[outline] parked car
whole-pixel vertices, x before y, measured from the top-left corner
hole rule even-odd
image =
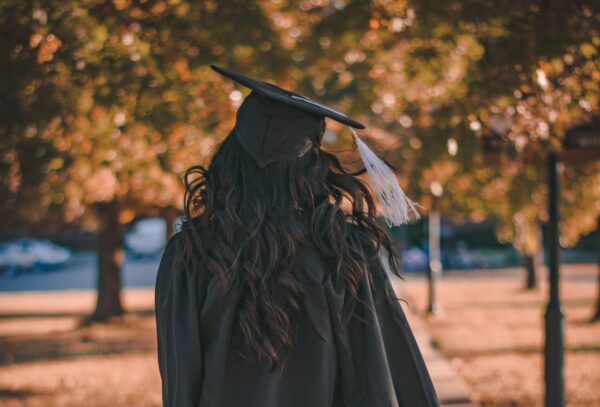
[[[19,239],[17,240],[9,241],[0,245],[0,269],[4,270],[7,275],[15,275],[20,272],[34,270],[41,271],[60,268],[66,266],[72,258],[72,254],[70,249],[55,244],[46,239]]]
[[[137,221],[125,236],[124,240],[127,251],[136,258],[154,257],[160,255],[166,243],[167,224],[163,218],[148,218]]]
[[[425,251],[418,247],[413,247],[401,251],[401,255],[402,269],[408,272],[413,272],[426,270],[428,266],[428,256]]]

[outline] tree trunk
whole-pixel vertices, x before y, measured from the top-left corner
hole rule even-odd
[[[525,265],[526,275],[525,284],[525,288],[529,290],[531,289],[535,289],[538,287],[539,271],[541,264],[539,260],[540,255],[535,254],[531,255],[525,255]]]
[[[597,224],[598,227],[596,240],[597,238],[597,274],[598,272],[597,279],[597,294],[596,309],[592,318],[592,321],[600,321],[600,217],[598,217]]]
[[[111,317],[123,314],[123,309],[120,296],[121,286],[121,268],[123,257],[123,253],[122,236],[119,221],[119,210],[117,201],[99,203],[96,206],[97,213],[99,220],[99,228],[97,236],[97,265],[98,269],[97,274],[97,301],[96,308],[90,319],[100,321],[109,319]]]
[[[174,227],[178,214],[178,211],[174,208],[170,207],[163,209],[163,217],[165,220],[167,228],[166,229],[167,236],[166,237],[168,240],[176,231]]]
[[[535,245],[533,253],[525,255],[525,267],[526,271],[525,288],[529,290],[538,288],[539,282],[539,276],[540,270],[543,264],[543,248],[541,224],[537,224],[535,232]]]
[[[600,321],[600,265],[599,263],[597,266],[598,275],[597,288],[597,294],[596,309],[594,314],[592,318],[592,321]],[[600,263],[600,259],[599,262]]]

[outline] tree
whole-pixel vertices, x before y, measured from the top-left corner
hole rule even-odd
[[[60,212],[65,221],[98,228],[98,300],[93,319],[106,319],[121,313],[120,291],[121,237],[123,225],[137,216],[160,213],[165,209],[180,207],[182,188],[179,178],[186,167],[201,160],[215,140],[223,137],[231,126],[233,103],[239,99],[237,94],[226,95],[221,89],[232,89],[232,84],[224,84],[206,66],[217,59],[234,68],[265,57],[278,68],[285,67],[275,35],[261,9],[255,5],[219,7],[209,2],[118,1],[52,2],[42,5],[35,1],[7,1],[0,3],[0,28],[2,32],[2,87],[3,95],[0,153],[8,158],[0,169],[7,176],[0,187],[8,193],[2,200],[2,209],[26,225],[48,218],[44,212]],[[263,44],[256,50],[253,44]]]
[[[422,167],[416,172],[421,192],[426,195],[432,182],[438,183],[449,193],[444,195],[441,204],[446,206],[445,213],[460,217],[466,215],[474,221],[492,215],[499,220],[497,231],[500,240],[513,242],[517,248],[528,256],[534,256],[539,246],[539,222],[546,218],[545,168],[543,158],[547,151],[560,149],[566,132],[569,128],[592,118],[598,112],[598,55],[596,51],[599,39],[591,2],[522,2],[517,5],[511,2],[496,2],[487,4],[476,2],[455,2],[450,5],[423,1],[419,3],[415,13],[425,21],[443,22],[451,26],[453,33],[474,38],[484,51],[471,66],[463,84],[466,88],[464,97],[452,100],[452,106],[446,105],[435,110],[427,130],[419,128],[422,140],[421,159]],[[593,228],[593,220],[598,212],[597,163],[565,168],[563,174],[567,180],[563,189],[562,242],[573,245],[579,237]],[[480,138],[490,129],[505,140],[505,150],[501,161],[491,166],[480,153]],[[441,141],[447,141],[448,152],[440,151]],[[533,282],[532,273],[528,273],[527,283]],[[437,153],[432,149],[437,135]],[[439,133],[448,135],[440,140]]]
[[[414,0],[410,2],[368,1],[338,2],[223,2],[103,0],[48,2],[5,0],[0,3],[1,63],[0,140],[0,193],[0,210],[25,226],[51,216],[99,229],[99,301],[95,316],[102,319],[121,312],[118,292],[122,226],[138,216],[169,213],[180,206],[181,175],[187,166],[202,160],[206,150],[227,134],[234,122],[233,112],[243,95],[233,84],[212,73],[206,66],[212,62],[277,82],[334,105],[370,124],[365,136],[398,170],[401,182],[428,211],[432,205],[431,186],[445,191],[436,204],[444,215],[459,220],[498,217],[498,237],[514,241],[525,253],[536,223],[545,219],[543,173],[531,159],[559,147],[566,129],[598,112],[598,37],[590,2],[490,2]],[[591,227],[588,218],[596,216],[594,166],[565,167],[564,237],[570,243]],[[507,117],[507,154],[497,168],[488,166],[481,152],[481,135],[491,124]],[[344,128],[331,122],[327,139],[337,149],[350,147],[351,137],[333,137]],[[576,210],[585,201],[586,211]]]

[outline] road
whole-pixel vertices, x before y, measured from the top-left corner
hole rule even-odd
[[[96,288],[96,254],[89,252],[75,253],[69,266],[62,269],[42,272],[27,272],[11,278],[0,274],[0,292],[35,291],[44,291],[92,289]],[[134,260],[126,260],[122,275],[122,282],[125,287],[150,287],[154,284],[160,258],[158,256],[152,259]]]
[[[88,289],[96,289],[96,256],[93,252],[74,253],[71,264],[64,269],[41,272],[28,272],[14,277],[0,276],[0,292],[41,291],[50,291]],[[138,260],[128,259],[125,263],[122,275],[123,287],[154,287],[160,256],[154,258]],[[478,270],[444,271],[443,279],[476,279],[483,278],[518,279],[523,278],[523,269],[518,267],[512,268]],[[595,284],[598,278],[588,263],[579,265],[564,265],[561,269],[561,279],[567,281],[580,281]],[[407,273],[408,278],[425,278],[424,273]],[[541,282],[546,280],[545,269],[543,269],[540,278]]]

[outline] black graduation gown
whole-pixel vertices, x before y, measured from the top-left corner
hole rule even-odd
[[[244,358],[237,350],[242,340],[235,326],[235,299],[224,301],[219,299],[219,290],[215,279],[202,288],[197,274],[177,265],[177,235],[168,242],[161,261],[157,277],[155,298],[158,341],[158,360],[162,383],[163,402],[165,407],[239,407],[321,407],[344,406],[350,407],[401,406],[427,407],[439,405],[429,374],[401,306],[386,295],[386,288],[391,289],[389,278],[381,266],[372,267],[373,278],[370,283],[366,277],[358,295],[365,304],[357,311],[364,321],[353,318],[346,322],[342,321],[342,307],[346,293],[335,285],[317,251],[310,247],[304,248],[302,255],[305,260],[306,280],[303,315],[298,318],[298,333],[293,350],[286,360],[285,370],[272,373],[268,362]]]

